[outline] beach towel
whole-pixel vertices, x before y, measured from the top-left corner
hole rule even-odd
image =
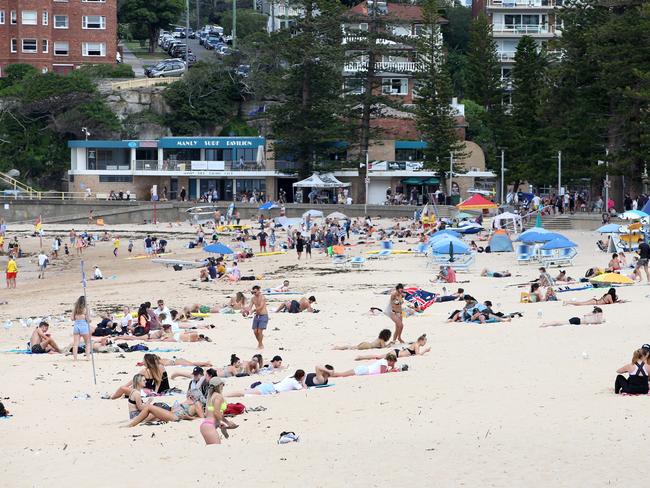
[[[1,352],[6,353],[25,354],[32,354],[31,350],[29,349],[19,349],[15,348],[17,349],[10,349],[1,351]]]
[[[498,320],[494,318],[491,318],[482,323],[484,324],[489,323],[497,323],[498,321]],[[467,323],[477,324],[481,324],[481,322],[477,320],[468,322]]]
[[[164,353],[175,352],[179,352],[183,350],[180,348],[154,348],[147,351],[150,353],[155,352]]]
[[[424,310],[430,306],[436,301],[437,295],[434,293],[426,291],[416,287],[410,287],[404,289],[405,295],[405,300],[418,307],[422,310]]]
[[[594,288],[591,284],[585,284],[587,285],[575,286],[577,287],[565,286],[560,286],[555,288],[555,292],[558,293],[576,291],[577,291]]]

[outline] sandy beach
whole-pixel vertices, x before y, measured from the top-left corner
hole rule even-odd
[[[536,279],[538,266],[517,266],[514,253],[480,254],[470,272],[458,272],[459,286],[481,301],[490,299],[499,311],[524,313],[510,323],[475,325],[446,323],[449,313],[463,305],[457,302],[435,303],[420,316],[405,319],[404,337],[411,341],[426,332],[432,351],[424,356],[399,359],[410,368],[404,373],[334,379],[334,387],[238,399],[248,407],[266,407],[237,417],[239,426],[221,446],[205,447],[197,420],[127,429],[127,400],[101,400],[138,372],[143,353],[95,354],[97,385],[93,385],[92,363],[61,355],[0,354],[0,398],[14,416],[0,420],[0,435],[7,443],[0,473],[4,487],[59,487],[82,483],[92,486],[239,486],[378,487],[399,486],[556,487],[645,486],[640,468],[646,438],[641,417],[648,412],[650,397],[621,397],[612,393],[616,369],[630,360],[633,350],[650,341],[647,320],[650,287],[642,283],[617,289],[627,303],[604,306],[605,325],[540,328],[541,323],[587,314],[592,307],[568,307],[559,302],[519,304],[521,288],[510,285]],[[190,303],[222,304],[237,291],[249,291],[253,283],[270,288],[289,278],[292,288],[316,297],[319,314],[270,314],[263,359],[280,354],[289,370],[263,378],[278,381],[299,368],[312,372],[315,365],[329,363],[338,370],[353,369],[358,351],[333,351],[332,346],[374,339],[382,328],[394,328],[388,317],[368,315],[370,306],[384,308],[388,298],[380,293],[400,282],[440,294],[444,285],[428,283],[437,268],[426,267],[427,257],[403,255],[368,261],[362,270],[344,270],[333,266],[329,258],[315,249],[312,259],[297,260],[295,252],[240,261],[242,275],[262,275],[261,281],[200,283],[197,270],[175,271],[144,259],[126,259],[129,231],[148,229],[143,226],[122,226],[120,256],[113,258],[111,242],[100,242],[83,253],[87,270],[98,264],[107,280],[88,282],[87,293],[92,311],[164,298],[170,309]],[[0,335],[0,350],[25,347],[33,329],[21,326],[18,319],[64,315],[66,320],[52,325],[50,331],[60,346],[72,342],[70,309],[82,291],[78,257],[54,259],[43,280],[37,279],[35,256],[19,259],[18,288],[0,291]],[[256,352],[249,319],[239,315],[213,314],[204,321],[217,327],[205,332],[213,343],[150,343],[182,350],[159,356],[211,361],[216,368],[227,364],[232,352],[247,360]],[[579,253],[568,275],[581,278],[590,266],[606,266],[609,256],[596,248],[594,232],[569,231],[564,234],[579,245]],[[169,238],[173,259],[192,260],[206,257],[202,250],[182,247],[189,238]],[[225,391],[243,389],[260,377],[227,378]],[[603,294],[605,290],[586,290],[560,294],[560,299],[586,299]],[[278,446],[281,431],[296,431],[301,442]],[[483,268],[511,271],[511,278],[480,277]],[[36,252],[40,243],[37,237],[20,237],[24,251]],[[378,244],[351,246],[349,255],[364,255]],[[44,247],[49,251],[52,228],[45,227]],[[415,248],[413,239],[395,244],[396,249]],[[164,224],[148,227],[153,233],[170,231]],[[171,385],[186,390],[187,380],[174,380]],[[268,296],[272,308],[286,297]],[[133,254],[142,254],[142,240],[137,239]],[[167,367],[169,372],[191,368]]]

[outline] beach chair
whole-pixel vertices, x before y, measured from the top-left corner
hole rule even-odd
[[[377,253],[376,256],[381,259],[384,259],[389,257],[392,255],[392,251],[389,249],[383,249]]]
[[[531,252],[531,248],[527,245],[517,245],[516,252],[516,259],[518,264],[528,264],[533,260]]]
[[[452,267],[456,271],[468,271],[470,267],[474,264],[475,260],[475,256],[472,252],[472,254],[468,254],[458,255],[454,256],[454,262],[448,262],[447,264]]]
[[[351,268],[356,269],[360,269],[364,267],[366,260],[364,257],[358,256],[354,256],[356,257],[352,257],[349,261]]]
[[[429,245],[425,243],[420,243],[415,250],[416,255],[424,256],[428,255]]]
[[[347,256],[343,255],[333,255],[332,258],[332,263],[334,266],[341,267],[348,267],[348,260]]]

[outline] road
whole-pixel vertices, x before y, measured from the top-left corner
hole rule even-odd
[[[191,50],[196,56],[198,61],[207,61],[205,62],[213,61],[217,58],[213,50],[208,50],[203,47],[199,43],[198,39],[187,39],[186,41],[188,45]]]

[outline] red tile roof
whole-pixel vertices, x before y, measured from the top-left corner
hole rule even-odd
[[[420,6],[414,5],[391,3],[387,3],[388,16],[397,19],[408,21],[422,21],[422,10]],[[364,1],[348,11],[352,14],[367,17],[368,15],[368,8],[367,1]]]

